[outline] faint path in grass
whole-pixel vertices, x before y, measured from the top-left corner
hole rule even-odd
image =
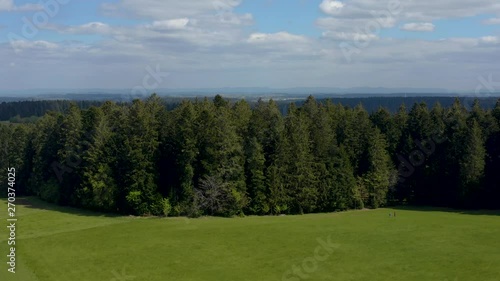
[[[17,198],[16,203],[16,218],[18,218],[16,225],[17,239],[29,239],[43,237],[63,233],[72,232],[118,224],[127,223],[134,220],[132,218],[111,214],[105,214],[72,208],[53,205],[32,197],[25,198]],[[1,221],[7,218],[6,212],[0,214]],[[5,243],[7,240],[6,236],[0,237],[0,243]],[[2,199],[2,204],[5,209],[7,208],[7,201]],[[81,217],[75,220],[75,216]]]
[[[23,235],[21,234],[16,237],[18,239],[30,239],[43,237],[50,236],[63,233],[67,233],[97,228],[104,227],[112,225],[128,223],[132,221],[133,220],[125,220],[127,221],[113,222],[109,222],[86,227],[81,227],[69,229],[53,231],[51,232],[46,232],[41,234],[27,235]],[[1,239],[0,243],[7,241],[7,239]]]
[[[50,236],[64,233],[68,233],[126,223],[138,220],[142,220],[159,219],[155,217],[122,216],[117,214],[108,214],[95,212],[68,207],[63,207],[51,204],[34,197],[25,197],[16,199],[16,217],[18,220],[16,224],[18,229],[16,239],[31,239]],[[197,227],[191,224],[188,218],[170,218],[167,220],[183,221],[180,227],[187,229],[194,229]],[[0,243],[4,243],[8,240],[4,236],[0,238]],[[6,214],[0,213],[0,220],[7,218]],[[0,201],[7,209],[7,201],[2,199]],[[79,219],[75,220],[76,215]]]

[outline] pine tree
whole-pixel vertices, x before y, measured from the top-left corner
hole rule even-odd
[[[157,190],[157,173],[155,165],[157,159],[157,155],[159,143],[159,135],[155,118],[157,112],[150,110],[153,108],[160,108],[153,104],[159,101],[148,101],[145,103],[140,100],[134,100],[123,117],[125,122],[119,125],[115,144],[116,152],[121,157],[117,160],[120,166],[118,173],[123,178],[119,196],[118,207],[123,211],[141,215],[144,214],[153,214],[157,215],[162,213],[160,203],[162,199]]]
[[[38,121],[33,132],[33,148],[34,152],[33,159],[33,173],[29,185],[29,189],[34,195],[38,196],[44,200],[55,203],[59,202],[60,194],[60,188],[59,183],[65,173],[73,172],[72,168],[61,165],[58,158],[58,152],[62,150],[61,141],[61,136],[62,116],[58,113],[48,113]]]
[[[174,205],[174,211],[178,214],[189,214],[194,202],[195,174],[195,164],[199,152],[197,128],[197,112],[191,101],[183,101],[180,106],[170,113],[166,121],[166,125],[163,129],[161,145],[160,174],[160,178],[163,184],[167,186],[166,193]]]
[[[267,214],[270,210],[267,200],[266,187],[266,178],[264,174],[265,170],[265,158],[262,145],[259,143],[256,137],[252,137],[247,141],[246,150],[246,161],[245,165],[247,189],[250,200],[249,207],[249,211],[253,214]]]
[[[231,121],[230,109],[228,103],[219,96],[215,96],[213,104],[206,99],[200,106],[200,112],[198,124],[200,154],[197,160],[198,164],[197,174],[198,178],[196,186],[201,187],[202,179],[207,177],[212,178],[217,182],[224,182],[224,190],[233,203],[227,206],[219,215],[229,216],[242,214],[243,208],[247,205],[246,188],[244,173],[244,153],[242,144],[239,139],[234,125]]]
[[[497,171],[500,171],[500,98],[494,108],[490,113],[490,115],[496,122],[496,126],[492,126],[489,137],[486,143],[487,153],[487,157],[485,171],[485,179],[484,183],[486,190],[484,194],[484,202],[488,208],[500,209],[500,204],[498,199],[500,196],[500,173]]]
[[[351,209],[363,209],[364,204],[361,198],[361,193],[357,184],[356,179],[354,176],[354,171],[352,167],[348,156],[345,151],[344,147],[340,147],[337,151],[331,162],[329,164],[329,172],[331,176],[331,180],[328,191],[328,204],[324,210],[327,211],[333,211]]]
[[[432,119],[426,104],[422,102],[414,104],[408,116],[408,132],[411,139],[410,143],[411,151],[408,155],[408,160],[414,169],[413,174],[405,182],[409,188],[413,198],[413,202],[419,204],[426,204],[430,195],[431,190],[429,189],[430,185],[428,181],[428,176],[431,172],[429,164],[431,160],[432,155],[430,147],[431,146],[433,129]]]
[[[264,182],[264,190],[263,194],[253,198],[251,204],[258,206],[263,206],[261,210],[267,214],[280,214],[289,210],[289,201],[285,186],[284,175],[284,153],[283,137],[284,125],[282,116],[276,103],[272,100],[264,102],[260,98],[252,112],[249,122],[246,147],[247,155],[247,164],[246,175],[253,174],[260,175],[260,155],[258,147],[262,147],[262,153],[264,157],[264,165],[262,169]],[[254,188],[261,183],[253,186],[249,185],[249,190],[261,190]],[[248,165],[249,158],[256,165]],[[254,180],[247,177],[247,183]],[[257,143],[251,144],[254,137]],[[252,153],[248,154],[251,150]]]
[[[82,137],[83,136],[81,111],[76,104],[71,104],[69,109],[62,119],[60,143],[62,149],[58,151],[58,158],[59,164],[66,169],[71,169],[71,172],[61,174],[60,183],[60,203],[64,205],[76,205],[75,192],[81,181],[81,168],[83,152],[86,148],[83,146]]]
[[[478,200],[482,187],[485,165],[485,159],[486,153],[480,127],[477,121],[473,120],[467,129],[464,144],[464,148],[462,156],[459,163],[460,167],[460,181],[459,204],[464,204],[467,206],[472,206],[477,207],[479,204]]]
[[[369,134],[370,140],[368,144],[367,154],[368,165],[367,172],[360,176],[360,182],[363,190],[362,191],[365,195],[365,205],[375,208],[386,205],[387,194],[389,188],[395,184],[396,178],[396,174],[393,168],[388,154],[386,149],[387,145],[386,141],[384,137],[376,127]]]
[[[291,203],[292,211],[301,213],[314,211],[317,207],[318,188],[317,190],[318,180],[313,168],[314,160],[311,150],[307,119],[302,112],[297,109],[294,104],[291,104],[285,122],[285,141],[284,160],[286,189],[289,193],[292,200]]]
[[[448,183],[443,187],[443,193],[446,197],[442,198],[444,206],[456,206],[460,204],[462,191],[462,185],[460,181],[462,177],[461,166],[462,161],[465,150],[467,131],[467,126],[466,119],[468,113],[457,98],[452,106],[448,110],[445,121],[446,125],[446,134],[449,140],[446,144],[445,148],[446,162],[446,166],[443,172],[443,180]]]
[[[388,146],[388,151],[392,158],[395,156],[397,152],[397,146],[403,132],[395,125],[395,120],[389,111],[385,108],[380,108],[370,116],[370,119],[375,126],[380,130],[387,140]],[[393,158],[395,160],[397,158]]]
[[[449,194],[445,194],[447,189],[445,188],[448,184],[444,178],[442,173],[446,170],[447,162],[446,147],[449,143],[447,136],[445,133],[446,128],[445,121],[445,110],[438,102],[432,109],[430,113],[432,130],[431,136],[427,141],[427,145],[423,144],[421,145],[425,147],[424,153],[429,155],[428,166],[427,173],[425,174],[428,193],[427,198],[421,198],[421,203],[436,206],[443,206],[443,198],[449,196]]]
[[[83,155],[82,171],[82,183],[80,188],[77,192],[79,200],[79,204],[88,208],[107,211],[116,211],[116,201],[118,194],[118,187],[116,183],[112,169],[114,158],[109,148],[111,144],[112,132],[107,116],[105,116],[101,108],[92,107],[83,113],[83,120],[86,146],[88,148]]]

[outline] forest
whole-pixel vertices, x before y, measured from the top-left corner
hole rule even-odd
[[[101,106],[107,100],[120,104],[129,102],[133,100],[133,96],[109,95],[105,95],[97,100],[98,95],[67,95],[67,99],[53,100],[25,100],[8,102],[4,101],[0,103],[0,121],[9,121],[12,123],[29,123],[44,115],[50,111],[61,112],[65,112],[73,102],[81,109],[86,109],[92,106]],[[407,97],[397,96],[344,97],[332,97],[332,95],[323,94],[314,96],[321,104],[328,100],[333,103],[340,103],[346,106],[354,107],[361,104],[370,114],[382,107],[386,108],[389,112],[394,113],[398,111],[401,104],[411,104],[424,102],[432,105],[438,103],[445,107],[451,106],[455,102],[455,97],[433,96],[411,96]],[[302,106],[307,96],[301,97],[290,95],[283,95],[274,100],[282,114],[286,115],[292,99],[295,105]],[[161,96],[167,110],[172,110],[179,106],[182,101],[190,100],[194,102],[201,98],[193,97],[167,96]],[[490,109],[494,108],[498,97],[488,96],[479,97],[481,107],[485,109]],[[461,96],[460,100],[464,107],[469,108],[473,105],[474,98],[469,96]],[[258,98],[253,97],[250,99],[245,98],[251,107],[254,107]],[[230,96],[225,99],[233,103],[243,99]]]
[[[0,124],[0,182],[5,185],[8,167],[16,168],[16,194],[37,196],[46,201],[86,209],[134,215],[200,216],[204,215],[225,216],[295,214],[326,212],[404,204],[463,208],[500,209],[500,99],[492,109],[482,108],[478,99],[467,109],[458,98],[450,105],[415,103],[408,109],[403,103],[395,113],[382,107],[369,113],[362,105],[352,107],[316,99],[311,96],[300,106],[291,103],[283,115],[276,101],[270,100],[249,104],[246,100],[230,101],[218,95],[211,99],[184,100],[174,108],[167,108],[160,96],[152,95],[146,99],[125,103],[105,102],[85,108],[71,102],[63,111],[50,111],[32,123]],[[6,196],[6,188],[2,188],[2,196]]]

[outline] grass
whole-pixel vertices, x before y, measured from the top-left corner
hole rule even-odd
[[[433,209],[384,209],[298,216],[188,219],[182,218],[143,218],[112,216],[50,205],[33,198],[21,200],[17,208],[17,257],[16,274],[7,272],[6,258],[8,233],[5,226],[0,239],[0,253],[3,257],[0,280],[13,281],[134,281],[188,281],[202,281],[330,280],[419,280],[461,281],[465,280],[500,281],[500,212],[484,213],[480,212],[462,213]],[[315,258],[315,249],[322,246],[317,240],[329,241],[337,245],[329,254],[320,247],[321,262]],[[6,225],[7,211],[6,200],[0,200],[0,220]],[[294,266],[299,267],[303,278],[290,272]],[[397,212],[397,217],[389,217],[389,212]]]

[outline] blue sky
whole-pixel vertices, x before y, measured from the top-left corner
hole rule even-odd
[[[107,1],[51,0],[31,1],[0,0],[0,89],[59,88],[142,88],[149,68],[168,74],[148,84],[147,92],[159,88],[234,87],[362,87],[411,87],[456,89],[474,89],[478,82],[478,77],[492,75],[500,81],[500,4],[489,0],[457,0],[451,1],[419,0],[214,0],[119,0]]]

